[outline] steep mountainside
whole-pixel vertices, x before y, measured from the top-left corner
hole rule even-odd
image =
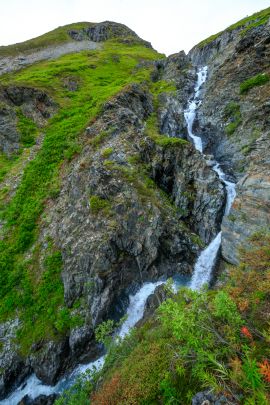
[[[113,22],[71,24],[24,43],[0,48],[0,398],[7,404],[51,404],[62,391],[76,366],[94,361],[108,351],[103,369],[92,376],[92,382],[82,380],[55,403],[60,404],[84,404],[90,402],[94,404],[207,404],[267,404],[269,383],[269,267],[270,177],[269,159],[270,73],[270,10],[266,9],[199,44],[187,55],[183,52],[165,58],[127,27]],[[196,261],[201,252],[223,229],[221,247],[223,278],[218,280],[219,290],[198,292],[185,289],[174,295],[170,285],[160,287],[147,299],[145,313],[138,329],[125,339],[111,341],[112,329],[125,314],[131,298],[147,282],[164,283],[169,277],[190,281]],[[201,91],[194,128],[203,141],[203,153],[196,151],[190,138],[185,111],[194,93],[199,68],[208,65],[207,80]],[[229,215],[225,216],[226,186],[213,169],[214,161],[219,161],[228,179],[237,183],[237,196]],[[157,317],[154,310],[167,298],[160,308]]]
[[[177,107],[185,102],[191,87],[182,88],[178,76],[187,74],[188,60],[183,54],[163,62],[162,57],[135,36],[122,38],[122,26],[119,26],[119,38],[102,43],[101,49],[63,56],[59,59],[36,64],[17,73],[1,76],[1,110],[2,176],[1,307],[3,344],[2,349],[2,394],[33,370],[44,383],[54,384],[61,374],[77,363],[95,358],[100,350],[94,340],[94,327],[109,317],[118,318],[123,315],[128,292],[141,282],[179,273],[190,274],[200,246],[210,241],[218,229],[224,206],[224,190],[217,177],[187,141],[159,135],[159,128],[184,126],[167,117],[174,114],[171,105],[175,93]],[[104,36],[89,38],[97,40],[109,38],[115,31],[115,24],[105,23],[99,31]],[[89,31],[73,31],[72,36],[85,38]],[[159,59],[157,65],[151,61]],[[212,208],[209,216],[209,204]]]
[[[208,65],[209,71],[209,78],[205,88],[204,101],[199,113],[197,126],[201,129],[206,151],[208,150],[215,155],[216,159],[222,163],[227,172],[239,180],[237,195],[231,214],[223,223],[223,239],[222,252],[225,259],[234,264],[239,263],[239,248],[243,246],[248,247],[247,239],[255,232],[263,228],[268,229],[270,224],[270,168],[269,164],[270,120],[270,26],[269,22],[270,8],[256,15],[251,19],[246,19],[225,31],[215,38],[201,43],[190,52],[191,61],[199,65]]]

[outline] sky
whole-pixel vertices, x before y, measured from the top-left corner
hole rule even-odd
[[[224,29],[233,23],[255,12],[270,6],[270,0],[0,0],[0,46],[24,41],[42,34],[60,26],[74,22],[84,21],[97,22],[108,20],[123,23],[135,31],[140,37],[151,42],[154,48],[167,55],[178,52],[184,49],[186,52],[203,39]]]

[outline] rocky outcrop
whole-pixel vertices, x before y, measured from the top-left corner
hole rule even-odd
[[[170,92],[166,91],[159,94],[158,99],[158,112],[159,128],[162,133],[172,137],[179,137],[187,140],[187,135],[186,122],[184,116],[184,112],[187,107],[187,102],[193,92],[195,80],[196,80],[195,69],[191,67],[190,62],[183,50],[177,54],[172,55],[165,59],[156,62],[155,67],[156,68],[152,75],[153,80],[163,80],[168,83],[172,83],[175,87],[175,90]]]
[[[237,192],[237,197],[232,207],[230,215],[224,218],[222,225],[223,236],[222,251],[223,257],[231,263],[238,264],[240,259],[240,248],[249,249],[249,238],[254,234],[269,230],[270,224],[270,163],[269,159],[270,141],[270,136],[266,135],[260,138],[255,142],[253,151],[250,156],[251,162],[246,174],[238,183]]]
[[[8,321],[0,325],[0,371],[1,369],[0,378],[0,399],[4,398],[9,392],[12,387],[17,386],[28,376],[32,369],[26,364],[25,360],[18,353],[18,347],[14,344],[14,340],[19,326],[19,319]]]
[[[224,210],[224,188],[220,182],[216,174],[207,164],[199,152],[195,152],[191,145],[186,147],[181,150],[172,148],[165,149],[156,146],[153,142],[149,141],[147,145],[143,151],[144,157],[151,167],[151,176],[155,181],[164,191],[170,195],[176,207],[179,208],[179,215],[188,225],[190,229],[198,235],[205,244],[209,243],[217,233],[219,229]]]
[[[36,398],[37,399],[32,399],[27,395],[17,404],[20,405],[53,405],[58,397],[56,394],[53,394],[49,396],[41,395]]]
[[[234,405],[238,404],[238,402],[224,394],[215,394],[210,391],[204,391],[196,394],[192,399],[192,405]]]
[[[15,153],[19,151],[20,145],[19,143],[20,139],[20,135],[17,129],[17,119],[16,112],[9,106],[0,102],[0,149],[8,155],[10,155],[15,152]]]
[[[80,41],[87,39],[96,42],[103,42],[115,38],[123,38],[124,42],[128,43],[131,39],[136,40],[141,42],[148,47],[152,47],[150,43],[141,39],[136,33],[126,26],[122,24],[109,21],[105,21],[100,23],[89,23],[89,27],[80,29],[73,29],[68,32],[70,36],[73,40]]]
[[[18,128],[17,108],[19,107],[21,112],[27,117],[33,120],[39,128],[40,127],[44,126],[49,118],[55,113],[57,106],[55,102],[43,91],[32,88],[21,86],[0,87],[0,149],[9,156],[19,151],[21,144],[21,134]]]

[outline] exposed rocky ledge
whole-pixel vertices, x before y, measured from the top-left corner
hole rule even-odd
[[[132,38],[142,43],[148,47],[152,47],[150,43],[141,39],[136,33],[129,28],[123,24],[113,22],[109,21],[105,21],[100,23],[89,23],[89,27],[80,29],[73,29],[68,32],[71,38],[77,41],[90,40],[96,42],[103,42],[115,38],[121,38],[125,43],[129,43]]]

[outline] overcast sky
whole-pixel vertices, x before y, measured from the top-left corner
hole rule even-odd
[[[155,49],[168,55],[183,50],[187,51],[194,45],[205,38],[225,28],[240,19],[262,9],[270,6],[270,0],[0,0],[0,45],[6,45],[26,40],[42,34],[62,25],[74,22],[83,21],[97,22],[108,20],[124,23],[137,32],[142,38],[151,42]]]

